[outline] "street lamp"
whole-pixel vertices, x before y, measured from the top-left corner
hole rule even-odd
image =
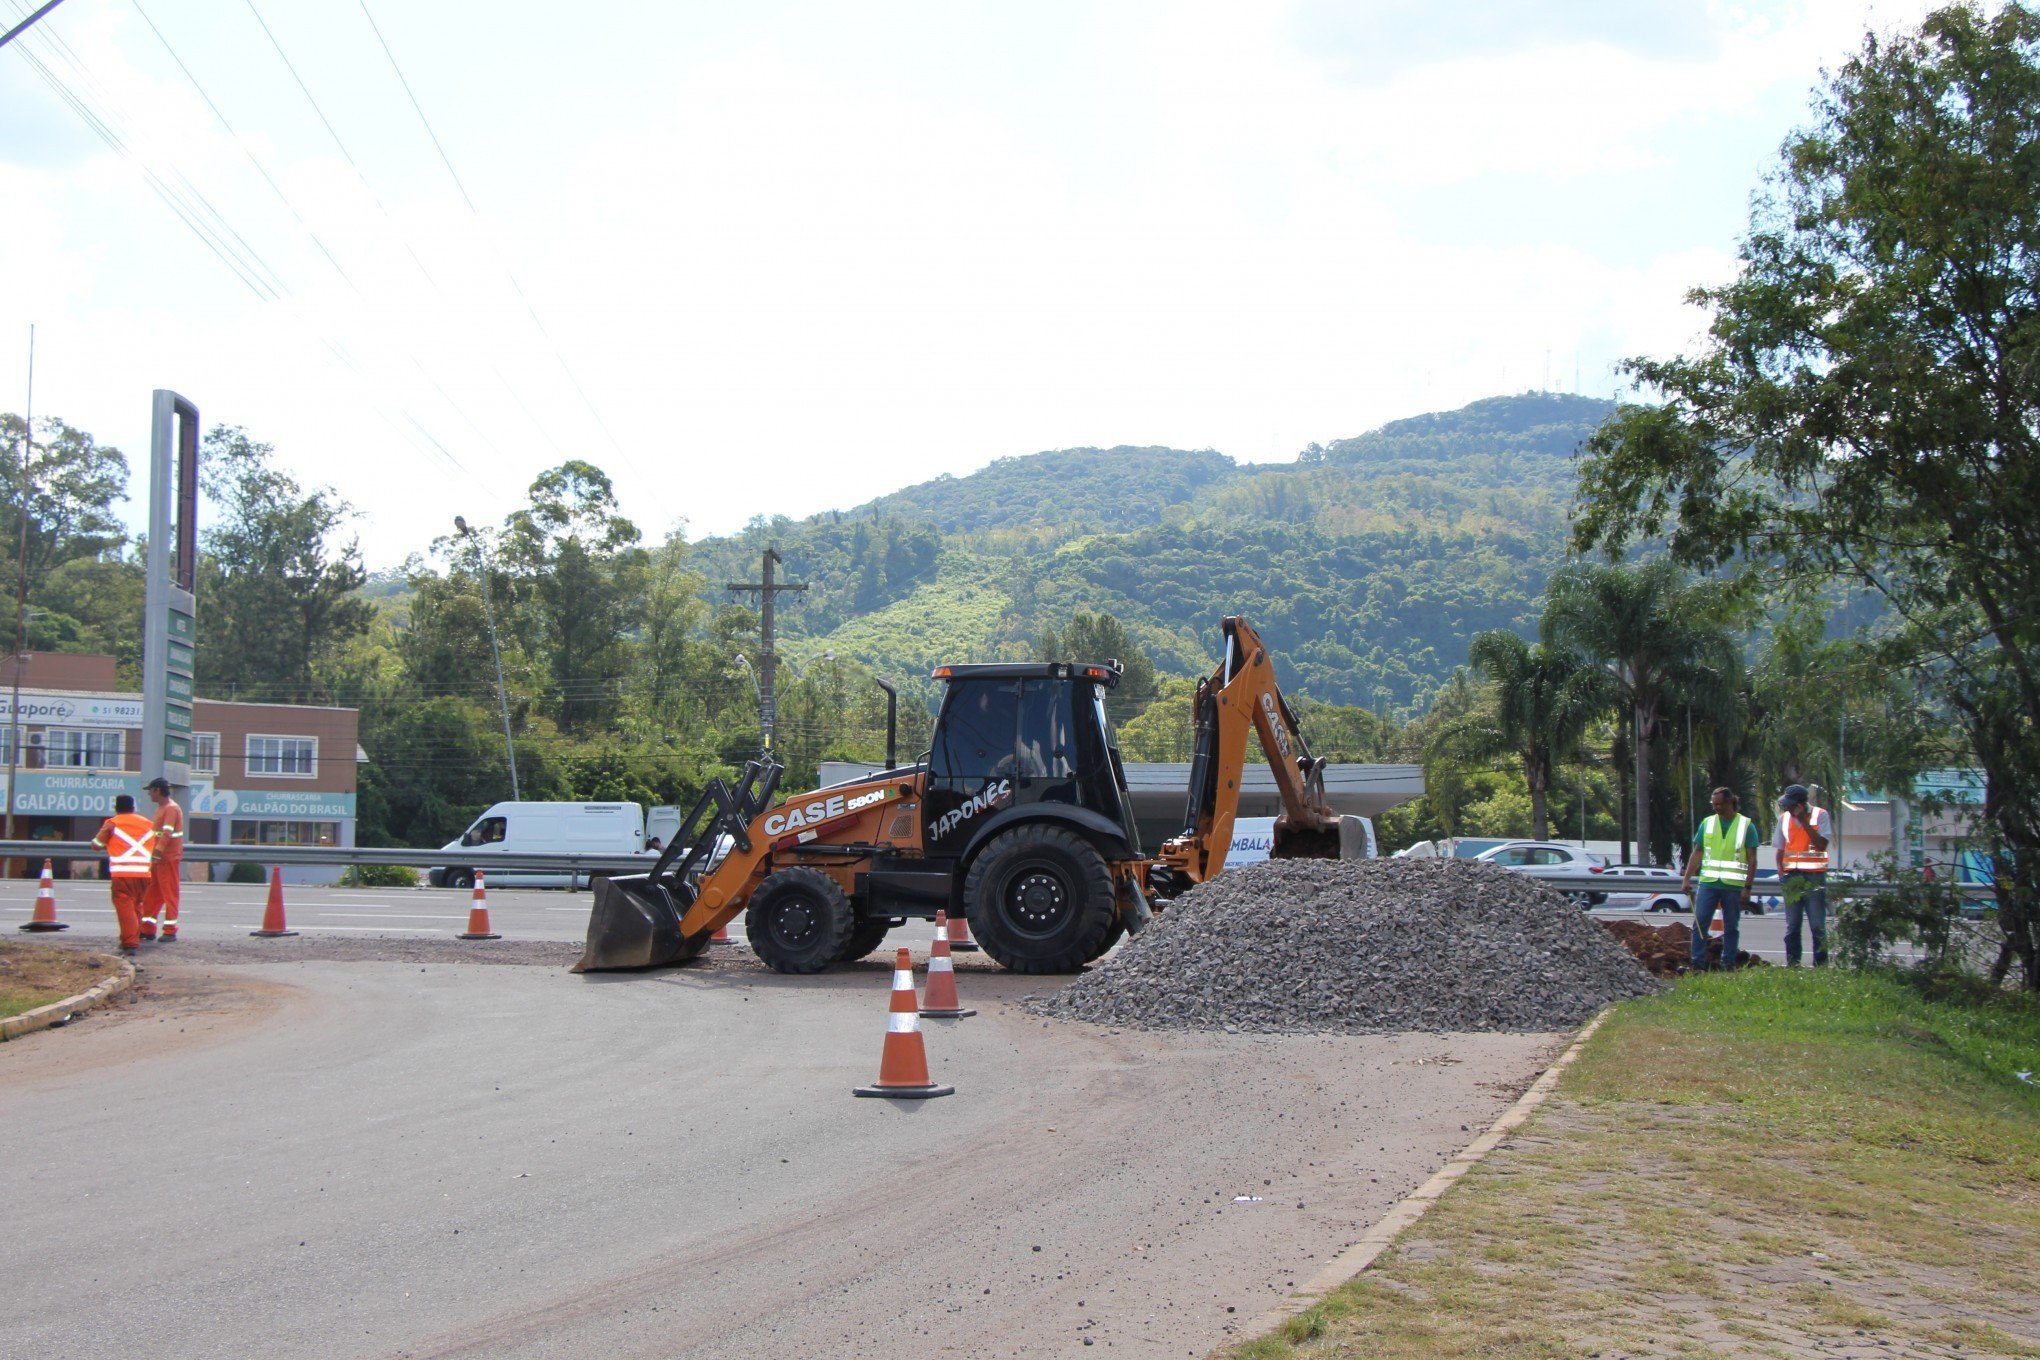
[[[454,521],[458,535],[471,541],[474,549],[484,596],[485,610],[497,683],[499,703],[505,739],[513,801],[521,801],[519,782],[497,631],[494,619],[490,583],[490,568],[482,537],[471,529],[462,516],[456,516]]]

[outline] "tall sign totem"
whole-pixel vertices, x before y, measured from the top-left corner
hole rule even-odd
[[[199,414],[194,404],[170,390],[158,389],[153,394],[152,444],[145,605],[143,667],[144,722],[141,770],[146,778],[161,774],[174,786],[189,786],[195,663],[195,589]]]

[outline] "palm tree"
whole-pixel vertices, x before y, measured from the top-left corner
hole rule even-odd
[[[1584,563],[1558,571],[1548,584],[1544,620],[1547,635],[1600,664],[1631,718],[1636,838],[1642,857],[1650,858],[1650,751],[1669,697],[1676,691],[1692,695],[1736,683],[1741,661],[1726,622],[1726,600],[1713,584],[1690,581],[1683,569],[1667,558],[1636,566]]]
[[[1468,654],[1472,668],[1495,686],[1495,703],[1482,754],[1510,754],[1520,758],[1532,806],[1533,836],[1540,841],[1548,838],[1549,825],[1547,801],[1556,765],[1576,754],[1588,725],[1609,707],[1611,698],[1604,673],[1583,661],[1574,651],[1548,642],[1531,644],[1513,632],[1498,630],[1475,635]]]

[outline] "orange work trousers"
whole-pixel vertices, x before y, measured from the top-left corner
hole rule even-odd
[[[118,923],[120,948],[137,948],[141,940],[141,919],[149,880],[145,876],[115,876],[110,879],[111,896]]]
[[[152,862],[142,913],[145,927],[153,920],[163,940],[176,939],[178,927],[181,877],[181,855],[173,858],[162,858]]]

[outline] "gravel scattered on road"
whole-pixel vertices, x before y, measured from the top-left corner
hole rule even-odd
[[[1608,1003],[1651,993],[1661,987],[1607,931],[1559,894],[1519,873],[1467,860],[1280,860],[1235,869],[1184,894],[1107,960],[1056,993],[1032,995],[1026,1004],[1037,1014],[1131,1027],[1257,1033],[1439,1031],[1549,1031],[1575,1027]]]

